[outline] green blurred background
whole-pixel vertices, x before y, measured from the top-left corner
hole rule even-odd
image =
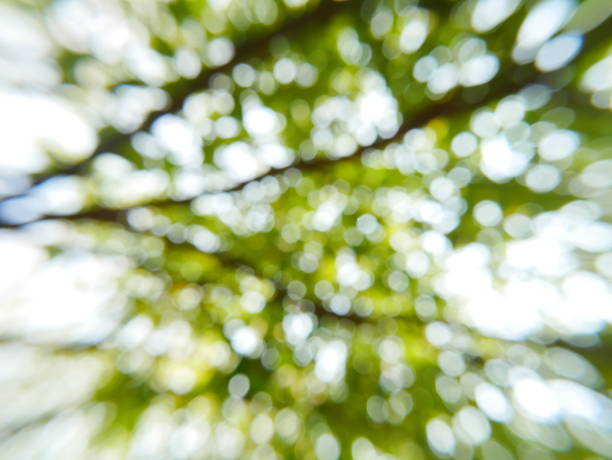
[[[0,459],[418,460],[431,459],[535,460],[612,458],[612,224],[612,3],[608,0],[345,0],[3,0],[0,7]]]

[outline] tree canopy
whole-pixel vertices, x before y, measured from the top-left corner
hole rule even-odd
[[[442,459],[527,460],[612,458],[612,224],[612,29],[610,0],[9,0],[0,6],[0,459],[97,459],[409,460]]]

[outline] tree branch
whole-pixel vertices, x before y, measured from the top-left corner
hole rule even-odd
[[[30,176],[34,179],[28,191],[0,199],[0,205],[7,200],[24,196],[33,188],[53,178],[63,175],[79,174],[85,172],[97,156],[115,149],[129,142],[132,135],[136,132],[150,129],[154,122],[164,115],[178,112],[189,95],[208,88],[212,75],[229,71],[236,65],[258,56],[266,55],[270,44],[276,37],[281,36],[291,37],[319,23],[324,23],[339,12],[353,8],[362,0],[347,0],[343,1],[323,0],[315,8],[306,13],[288,20],[279,27],[255,39],[248,39],[239,44],[233,58],[227,63],[217,67],[203,69],[194,79],[183,79],[169,84],[162,88],[172,98],[169,104],[161,110],[151,112],[138,128],[130,132],[120,132],[110,127],[106,128],[106,134],[92,154],[80,163],[62,167],[50,173],[46,173]]]
[[[285,167],[268,171],[254,178],[237,183],[227,188],[209,191],[195,197],[182,200],[163,199],[120,209],[99,208],[86,210],[70,215],[51,215],[41,216],[38,221],[46,218],[65,219],[95,219],[107,221],[118,221],[125,218],[125,214],[133,209],[144,206],[164,206],[189,203],[200,196],[223,192],[228,193],[241,191],[250,184],[268,177],[274,177],[281,176],[290,170],[311,171],[319,171],[333,165],[357,161],[368,151],[384,148],[390,144],[400,141],[405,134],[412,129],[421,127],[438,118],[446,118],[460,114],[466,114],[478,107],[485,105],[513,92],[530,83],[537,81],[537,75],[532,79],[518,83],[513,82],[495,91],[490,91],[488,95],[476,103],[468,103],[462,100],[457,89],[451,96],[428,107],[412,116],[404,116],[405,120],[396,133],[391,138],[382,138],[370,145],[359,148],[349,156],[338,158],[322,158],[311,161],[299,161]],[[17,228],[26,224],[8,224],[0,221],[0,228]]]
[[[323,158],[312,161],[300,161],[286,167],[270,170],[256,177],[219,190],[211,190],[201,195],[223,192],[235,192],[243,190],[247,185],[267,177],[274,177],[282,175],[293,168],[302,171],[315,171],[323,169],[330,165],[359,160],[364,153],[372,149],[381,149],[392,143],[400,140],[407,131],[420,127],[437,118],[445,118],[455,115],[468,113],[476,108],[490,103],[514,92],[528,85],[539,81],[548,79],[550,75],[546,73],[540,73],[534,69],[532,64],[520,65],[510,64],[502,67],[497,74],[509,76],[505,82],[496,88],[490,89],[487,95],[482,99],[472,103],[464,101],[460,96],[460,88],[456,89],[440,101],[412,116],[404,116],[405,120],[393,137],[385,139],[380,139],[372,144],[358,149],[350,155],[339,159]],[[111,209],[105,208],[91,209],[69,215],[62,216],[54,215],[41,216],[37,220],[48,218],[73,219],[87,218],[109,220],[113,215],[117,218],[135,208],[145,206],[163,206],[187,203],[198,197],[194,197],[183,200],[164,199],[141,204],[122,209]],[[609,17],[595,29],[585,36],[585,41],[583,47],[583,53],[595,51],[602,47],[602,33],[605,38],[609,26],[612,26],[612,21]],[[8,224],[0,220],[0,228],[17,228],[24,224]],[[316,10],[310,14],[318,17],[322,14],[321,10]],[[0,207],[5,200],[17,198],[13,196],[0,200]],[[492,85],[496,83],[494,79]]]

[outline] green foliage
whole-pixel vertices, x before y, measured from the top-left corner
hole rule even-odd
[[[36,98],[50,93],[98,136],[97,148],[65,148],[66,132],[40,140],[47,148],[44,163],[15,170],[32,184],[24,190],[2,188],[0,244],[15,245],[2,265],[9,280],[12,265],[34,253],[31,271],[3,291],[0,354],[6,362],[5,416],[0,417],[0,458],[259,459],[587,459],[612,458],[611,343],[612,258],[610,129],[612,101],[610,5],[606,0],[343,1],[201,0],[9,1],[3,8],[49,42],[44,58],[58,79],[8,81],[7,91],[19,95],[31,83]],[[53,206],[58,193],[71,199]]]

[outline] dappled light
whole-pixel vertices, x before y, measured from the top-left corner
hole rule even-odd
[[[609,0],[184,0],[8,0],[0,10],[0,459],[247,459],[366,460],[435,459],[532,460],[612,458],[612,195],[612,43]]]

